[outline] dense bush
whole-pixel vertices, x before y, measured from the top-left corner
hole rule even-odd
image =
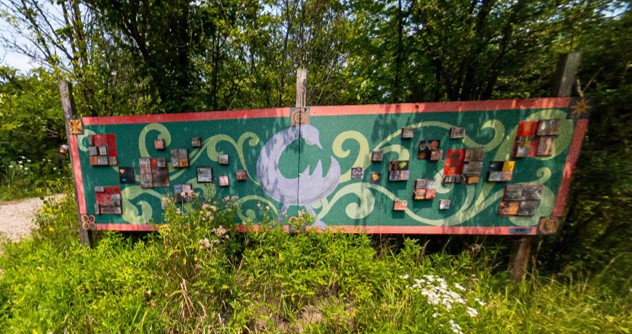
[[[397,250],[384,245],[377,249],[369,236],[309,232],[287,233],[266,218],[258,229],[238,234],[231,223],[234,213],[234,197],[212,202],[195,201],[183,206],[171,203],[165,212],[168,224],[156,233],[140,237],[109,233],[98,235],[95,248],[82,247],[79,242],[74,204],[68,197],[60,202],[48,202],[37,218],[38,227],[31,238],[17,243],[3,242],[0,263],[0,333],[103,333],[126,332],[210,333],[221,332],[312,332],[317,333],[370,332],[496,333],[551,332],[561,333],[624,332],[632,326],[632,295],[629,281],[613,290],[608,288],[609,273],[581,278],[573,277],[544,278],[534,273],[522,285],[509,285],[503,272],[494,273],[496,254],[484,247],[477,253],[465,252],[456,256],[443,253],[426,254],[424,247],[407,238]]]

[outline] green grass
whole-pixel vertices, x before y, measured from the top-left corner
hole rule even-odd
[[[609,271],[583,277],[558,274],[552,277],[540,277],[534,272],[522,284],[510,285],[505,271],[497,269],[496,254],[483,247],[481,252],[450,255],[444,253],[426,254],[424,247],[408,239],[397,249],[375,244],[369,236],[306,232],[289,234],[283,232],[264,218],[260,232],[236,233],[228,223],[233,217],[235,208],[225,202],[190,205],[180,209],[171,205],[166,212],[169,227],[140,239],[113,233],[99,235],[95,248],[80,247],[74,205],[71,200],[48,203],[37,218],[39,228],[31,238],[18,243],[4,242],[0,259],[0,333],[156,333],[236,333],[265,332],[348,333],[629,333],[632,326],[632,296],[629,279],[618,277],[614,286]]]

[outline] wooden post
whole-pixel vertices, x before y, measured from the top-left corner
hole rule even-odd
[[[69,121],[76,115],[76,111],[73,94],[72,93],[72,86],[67,80],[61,80],[59,83],[59,88],[66,127],[66,133],[68,140],[69,140],[71,135]],[[78,205],[77,210],[79,232],[82,245],[87,246],[91,246],[91,240],[89,232],[82,227],[81,216]],[[77,185],[75,182],[74,186],[75,198],[78,202]],[[74,174],[74,168],[71,168],[73,173],[73,182],[77,181]],[[72,154],[69,154],[72,166]],[[67,142],[70,146],[70,142]]]
[[[559,97],[570,97],[575,83],[575,79],[580,62],[581,56],[581,52],[572,52],[561,56],[558,65],[553,92],[553,95]],[[528,264],[531,257],[531,250],[533,242],[538,237],[528,236],[523,236],[516,240],[513,245],[512,255],[510,259],[509,268],[510,280],[515,283],[523,280],[528,268]]]
[[[572,89],[575,83],[577,71],[581,60],[581,52],[572,52],[567,54],[562,55],[559,60],[555,81],[553,96],[562,97],[571,97]]]
[[[296,84],[297,88],[296,97],[296,108],[305,108],[306,104],[307,84],[307,69],[303,68],[299,68],[297,71],[297,79]]]
[[[528,264],[530,259],[531,251],[533,240],[537,237],[528,236],[524,236],[514,241],[512,255],[510,259],[509,268],[509,273],[510,279],[514,284],[523,280],[525,275],[528,268]]]

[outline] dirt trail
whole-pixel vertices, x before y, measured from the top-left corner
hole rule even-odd
[[[15,241],[17,241],[26,236],[30,235],[31,229],[35,226],[32,221],[36,213],[43,205],[43,200],[36,198],[30,198],[32,199],[19,200],[7,202],[0,202],[0,233]],[[63,195],[53,195],[46,198],[60,199]]]

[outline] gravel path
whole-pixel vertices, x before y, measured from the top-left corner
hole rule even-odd
[[[11,239],[17,241],[26,236],[30,235],[31,229],[36,226],[32,222],[36,212],[43,206],[43,200],[36,198],[29,199],[6,202],[0,202],[0,234],[5,235]],[[58,199],[64,195],[52,195],[53,198]]]

